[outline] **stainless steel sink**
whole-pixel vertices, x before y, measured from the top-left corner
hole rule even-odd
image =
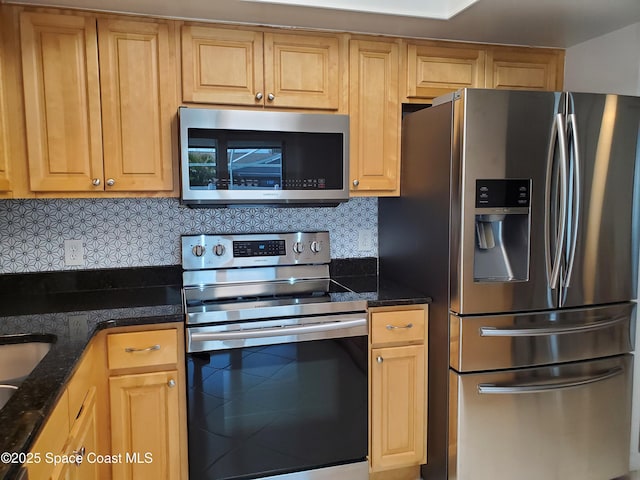
[[[38,334],[20,334],[12,335],[0,336],[0,409],[5,405],[10,398],[18,389],[20,385],[25,379],[48,353],[56,339],[54,335]]]
[[[10,398],[16,391],[18,387],[11,385],[0,385],[0,410],[7,403]]]
[[[51,347],[51,342],[35,341],[29,342],[5,344],[0,344],[0,384],[4,384],[8,383],[13,384],[21,382],[35,367],[49,351]]]

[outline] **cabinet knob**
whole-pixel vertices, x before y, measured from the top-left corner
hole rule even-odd
[[[256,92],[255,99],[258,100],[262,100],[263,96],[263,93],[262,92],[258,92],[257,94]]]
[[[170,379],[167,383],[168,387],[171,388],[175,387],[176,385],[176,383],[174,379]]]
[[[107,178],[106,185],[109,186],[113,186],[115,184],[115,180],[111,178],[109,178],[108,180]]]
[[[72,452],[76,457],[74,461],[75,465],[79,467],[82,463],[86,452],[86,448],[83,446],[78,450],[73,450]]]
[[[101,180],[98,178],[94,178],[92,181],[92,185],[95,186],[99,186],[101,184]]]
[[[357,187],[359,184],[359,180],[355,179],[354,181],[353,179],[353,183],[352,181],[354,187]]]
[[[376,357],[376,362],[380,364],[383,363],[384,360],[383,357],[379,356]]]
[[[275,95],[273,93],[269,93],[267,98],[268,98],[269,101],[273,101],[275,99]]]

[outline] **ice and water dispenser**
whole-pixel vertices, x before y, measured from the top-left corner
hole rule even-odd
[[[493,179],[489,180],[476,180],[474,275],[474,282],[515,282],[528,280],[529,270],[530,228],[530,201],[531,179]]]

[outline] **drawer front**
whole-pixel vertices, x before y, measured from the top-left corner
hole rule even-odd
[[[175,329],[112,334],[107,336],[108,358],[109,370],[129,368],[177,364],[177,333]]]
[[[620,478],[628,472],[629,465],[632,357],[626,356],[547,367],[464,374],[458,374],[450,369],[450,405],[454,406],[449,415],[449,479],[470,480],[516,479],[520,480],[565,479],[595,480]]]
[[[371,341],[373,345],[395,343],[420,342],[424,342],[425,334],[425,311],[421,309],[419,310],[410,310],[379,312],[373,312],[371,316]]]
[[[619,305],[573,309],[559,311],[483,316],[450,317],[450,366],[460,372],[482,371],[560,363],[612,356],[633,350],[633,338],[636,304],[630,302]]]

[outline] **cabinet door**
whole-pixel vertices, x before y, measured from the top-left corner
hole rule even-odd
[[[339,40],[334,36],[320,36],[264,33],[264,54],[265,104],[269,106],[337,110],[339,106],[339,94],[341,82]]]
[[[544,90],[549,91],[561,90],[563,85],[563,77],[564,53],[555,50],[511,48],[492,47],[488,50],[486,66],[486,88],[507,89]]]
[[[177,109],[174,75],[175,70],[170,49],[170,34],[168,24],[100,18],[98,22],[104,144],[105,184],[106,191],[144,191],[173,190],[172,166],[172,119]]]
[[[400,148],[400,134],[399,73],[399,47],[397,43],[352,40],[350,46],[350,158],[352,194],[385,195],[399,195]]]
[[[376,471],[426,463],[426,406],[425,349],[423,345],[406,346],[372,349],[371,368],[371,469]]]
[[[30,187],[34,191],[91,191],[96,189],[91,180],[102,178],[102,143],[100,109],[100,92],[95,18],[86,16],[31,13],[21,13],[21,44]]]
[[[112,455],[122,454],[124,460],[129,455],[129,461],[113,464],[113,478],[124,479],[179,479],[181,470],[180,441],[179,389],[176,385],[178,371],[166,371],[162,372],[110,377]],[[135,453],[139,457],[131,458]]]
[[[92,387],[89,391],[82,406],[82,410],[71,431],[70,436],[70,441],[64,454],[70,457],[82,456],[82,461],[78,463],[59,463],[52,475],[52,480],[98,480],[101,478],[99,469],[100,463],[95,461],[94,457],[91,462],[87,457],[88,453],[103,454],[108,452],[99,452],[98,445],[96,398],[96,388]]]
[[[416,44],[409,44],[407,50],[407,97],[430,99],[465,87],[484,87],[485,78],[485,51],[479,48],[450,47]]]
[[[0,35],[0,191],[7,191],[11,189],[9,178],[9,173],[8,169],[9,161],[9,137],[7,131],[7,109],[5,100],[6,92],[5,93],[6,87],[3,75],[4,75],[3,61],[5,53],[4,52],[4,46],[2,43],[2,38]]]
[[[263,79],[263,38],[261,32],[207,27],[182,26],[182,97],[184,102],[197,102],[236,105],[262,105],[264,96]]]

